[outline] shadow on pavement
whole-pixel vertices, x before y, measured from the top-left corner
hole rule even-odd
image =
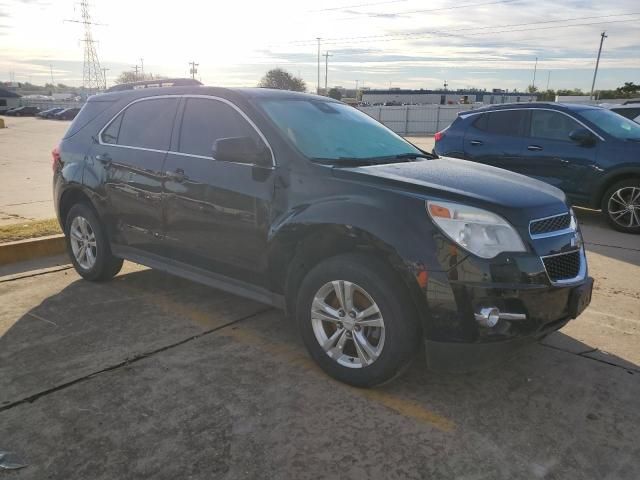
[[[17,281],[0,292],[9,296],[58,281],[57,291],[18,317],[0,340],[0,436],[4,447],[23,454],[30,466],[14,473],[15,478],[230,478],[576,478],[640,478],[640,460],[636,438],[640,421],[638,368],[620,368],[585,357],[595,349],[558,332],[542,344],[532,344],[498,367],[464,375],[446,375],[427,372],[420,357],[403,377],[378,389],[360,390],[332,381],[308,358],[292,321],[273,309],[158,272],[146,270],[120,275],[110,283],[96,284],[64,277],[62,272]]]
[[[640,266],[640,235],[631,234],[619,232],[610,227],[606,220],[600,212],[586,209],[575,208],[580,224],[587,249],[602,255],[638,266]]]

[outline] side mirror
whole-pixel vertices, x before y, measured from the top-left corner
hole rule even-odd
[[[570,132],[569,138],[580,145],[587,146],[591,146],[595,144],[595,136],[588,130],[584,128],[579,128]]]
[[[266,146],[259,144],[253,139],[249,137],[230,137],[216,140],[212,150],[212,154],[215,160],[263,166],[272,166],[271,154],[269,150]]]

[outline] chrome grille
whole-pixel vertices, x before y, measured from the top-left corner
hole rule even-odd
[[[569,253],[551,256],[542,258],[545,268],[550,279],[555,282],[565,280],[569,280],[575,278],[580,274],[581,264],[581,252],[577,250]]]
[[[567,229],[571,226],[571,215],[568,213],[537,220],[530,222],[529,229],[531,236],[534,236],[546,234]]]

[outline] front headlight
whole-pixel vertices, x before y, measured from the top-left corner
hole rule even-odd
[[[518,233],[508,222],[501,217],[488,211],[477,208],[455,203],[436,201],[427,201],[427,211],[434,222],[443,232],[448,237],[463,248],[480,257],[490,259],[502,252],[524,252],[526,249]]]

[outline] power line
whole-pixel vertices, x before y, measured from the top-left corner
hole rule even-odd
[[[408,0],[389,0],[380,2],[359,4],[342,6],[338,7],[333,7],[307,11],[306,13],[314,13],[332,11],[341,10],[351,8],[356,8],[370,6],[374,6],[386,4],[390,4],[406,2]]]
[[[380,35],[357,36],[349,37],[336,37],[323,39],[324,43],[329,44],[334,44],[350,42],[355,43],[363,43],[358,40],[366,41],[387,39],[392,40],[400,40],[408,38],[417,38],[437,35],[451,37],[462,37],[463,35],[454,34],[441,30],[431,30],[431,31],[400,33]],[[456,28],[455,32],[468,31],[473,31],[500,28],[508,28],[533,25],[541,25],[553,23],[592,19],[597,18],[606,18],[635,15],[640,15],[640,11],[627,13],[568,18],[552,20],[504,25],[500,27],[493,26],[460,28]],[[554,28],[560,28],[567,27],[631,21],[637,20],[633,19],[587,23],[568,25],[555,25],[550,27],[530,28],[514,30],[491,30],[488,34],[540,30]],[[310,44],[310,40],[299,40],[281,44],[301,46],[305,46]],[[467,36],[487,34],[486,33],[471,33],[465,35]]]
[[[500,4],[519,2],[523,0],[492,0],[494,1],[475,3],[465,4],[427,9],[412,10],[396,12],[380,12],[376,13],[354,12],[350,17],[341,17],[332,19],[336,21],[341,20],[356,20],[363,17],[381,17],[400,16],[418,13],[427,13],[473,7]]]

